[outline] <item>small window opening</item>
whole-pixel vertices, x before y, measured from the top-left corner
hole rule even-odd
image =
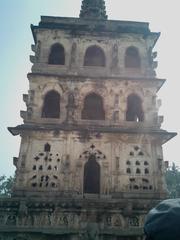
[[[51,48],[51,49],[49,57],[48,63],[54,65],[64,65],[65,63],[65,56],[64,47],[61,45],[57,43],[58,44],[54,44]]]
[[[48,170],[52,170],[52,168],[50,164],[47,169]]]
[[[131,169],[129,168],[128,167],[126,171],[129,175],[131,173]]]
[[[136,170],[136,174],[140,174],[141,172],[141,171],[138,167]]]
[[[149,183],[149,180],[145,178],[144,179],[143,177],[142,182],[147,183]]]
[[[138,161],[136,161],[136,165],[140,165],[140,162]]]
[[[141,156],[145,155],[144,154],[141,150],[138,155]]]
[[[129,154],[130,156],[134,156],[134,152],[131,151]]]
[[[86,51],[84,61],[84,66],[103,66],[101,67],[105,66],[105,55],[103,51],[100,47],[94,46],[89,47]]]
[[[39,167],[39,170],[43,170],[43,166],[41,164]]]
[[[33,168],[33,170],[36,170],[36,165],[34,165]]]
[[[51,148],[51,145],[47,143],[44,145],[44,151],[46,152],[50,152]]]
[[[145,174],[149,174],[149,169],[146,168],[145,170]]]
[[[136,94],[132,94],[128,96],[127,101],[127,105],[126,120],[129,121],[133,121],[140,122],[144,121],[144,114],[142,108],[142,102],[139,96],[135,95]]]

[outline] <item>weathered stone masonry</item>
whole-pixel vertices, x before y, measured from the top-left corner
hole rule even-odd
[[[157,115],[161,102],[157,98],[157,93],[166,80],[156,78],[155,69],[157,65],[153,48],[160,34],[151,32],[147,23],[107,20],[104,0],[91,1],[83,0],[80,18],[68,18],[43,16],[38,26],[31,26],[35,44],[31,46],[34,55],[29,57],[33,64],[32,72],[28,74],[29,84],[28,94],[24,94],[23,99],[27,107],[27,111],[20,111],[24,123],[16,127],[10,127],[9,131],[14,135],[20,135],[22,139],[19,156],[13,160],[16,167],[16,178],[12,198],[0,200],[0,239],[17,240],[74,239],[111,239],[115,240],[124,239],[143,239],[143,233],[142,227],[146,213],[158,201],[166,197],[166,187],[164,179],[164,163],[162,149],[162,145],[177,134],[160,129],[164,117]]]

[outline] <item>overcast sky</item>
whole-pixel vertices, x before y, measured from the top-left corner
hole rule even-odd
[[[25,106],[22,99],[22,94],[28,92],[28,81],[26,76],[31,70],[31,64],[29,60],[29,55],[33,54],[31,51],[31,44],[33,44],[33,40],[30,28],[30,24],[38,25],[41,15],[57,16],[78,17],[82,0],[0,0],[0,7],[1,11],[0,20],[0,85],[0,111],[1,109],[0,120],[0,174],[13,175],[15,169],[13,166],[13,156],[17,157],[19,153],[20,137],[13,137],[7,130],[7,126],[15,126],[23,122],[19,115],[20,110],[25,110]],[[180,21],[179,4],[177,0],[106,0],[107,13],[110,19],[150,22],[150,30],[157,32],[161,32],[161,36],[155,48],[158,53],[157,61],[158,59],[157,77],[168,79],[158,94],[162,102],[162,106],[160,110],[160,115],[164,115],[164,122],[161,128],[171,131],[180,132],[179,128],[180,120],[180,80],[179,76],[180,62],[180,29],[179,25]],[[179,160],[178,152],[180,136],[177,136],[168,143],[164,145],[164,160],[176,163],[180,165]]]

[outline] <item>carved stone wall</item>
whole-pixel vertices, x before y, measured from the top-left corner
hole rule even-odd
[[[16,163],[17,170],[16,175],[16,183],[14,192],[20,191],[29,194],[55,194],[61,195],[70,193],[77,197],[83,197],[84,171],[85,165],[91,156],[95,156],[96,161],[100,167],[100,196],[110,196],[115,193],[122,192],[133,193],[137,194],[139,192],[152,195],[156,193],[166,191],[158,182],[162,182],[163,176],[163,170],[156,167],[159,161],[159,152],[161,152],[161,145],[154,146],[154,152],[151,151],[154,141],[151,136],[138,134],[134,136],[127,134],[120,134],[89,132],[85,135],[77,131],[70,132],[62,131],[56,132],[52,131],[45,133],[41,131],[32,131],[26,138],[24,135],[21,147],[20,155]]]
[[[110,125],[110,124],[127,127],[137,127],[137,122],[126,122],[127,101],[129,94],[135,94],[142,99],[142,107],[144,114],[144,122],[140,122],[140,124],[145,127],[154,127],[159,128],[162,122],[159,120],[158,111],[159,107],[157,106],[156,97],[157,85],[161,84],[161,81],[151,82],[144,81],[142,82],[138,81],[116,80],[118,79],[108,80],[96,79],[96,81],[87,79],[82,81],[75,78],[73,79],[56,78],[50,77],[29,75],[30,85],[30,89],[29,94],[26,98],[27,112],[23,112],[21,115],[24,119],[25,122],[48,123],[62,123],[66,122],[91,125],[93,124]],[[102,97],[105,114],[105,121],[98,120],[98,122],[85,120],[81,118],[85,98],[89,93],[94,93]],[[60,94],[60,118],[42,118],[42,113],[45,95],[52,90]],[[73,104],[69,105],[69,95],[74,100]],[[76,82],[72,87],[72,81]]]
[[[31,59],[34,64],[32,70],[35,73],[47,73],[66,74],[75,73],[79,75],[83,75],[92,76],[97,75],[102,76],[106,75],[111,76],[129,76],[154,77],[155,74],[154,69],[154,59],[156,56],[152,51],[152,46],[157,35],[152,36],[148,35],[145,39],[142,34],[122,33],[114,32],[112,38],[103,33],[104,34],[99,34],[99,32],[94,32],[94,36],[89,37],[89,32],[83,32],[83,38],[61,29],[55,30],[44,29],[42,30],[36,31],[37,41],[36,45],[32,48],[35,53],[35,57],[32,56]],[[98,46],[104,51],[106,59],[106,63],[105,67],[85,67],[83,66],[86,49],[91,46]],[[57,43],[61,44],[65,50],[65,65],[60,67],[56,66],[52,66],[48,65],[48,59],[52,45]],[[129,69],[125,68],[125,55],[127,48],[132,46],[138,49],[141,61],[141,67],[136,69],[130,68]],[[93,23],[89,22],[89,26],[90,30],[96,27]],[[116,26],[115,22],[113,26]],[[110,25],[106,27],[110,28]],[[71,67],[69,70],[69,66]]]
[[[92,200],[88,201],[82,200],[78,202],[68,199],[61,199],[61,201],[53,200],[55,201],[42,201],[37,199],[30,199],[32,200],[22,199],[18,199],[14,200],[6,199],[6,201],[0,201],[0,208],[4,210],[0,212],[0,237],[2,240],[6,239],[13,240],[17,239],[20,240],[33,240],[40,239],[45,240],[51,237],[51,239],[89,239],[123,239],[123,236],[127,238],[127,235],[135,234],[128,238],[133,240],[142,239],[143,233],[142,229],[145,213],[142,209],[142,205],[138,203],[131,203],[125,205],[122,201],[111,203],[107,201]],[[143,201],[144,207],[150,208],[152,203]],[[134,210],[134,214],[131,209],[133,206]],[[87,210],[87,204],[89,205]],[[129,211],[127,208],[129,205]]]

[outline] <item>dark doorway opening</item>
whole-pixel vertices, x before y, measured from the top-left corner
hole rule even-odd
[[[84,193],[99,194],[100,192],[100,165],[97,163],[95,155],[90,155],[88,162],[85,164],[84,169]]]

